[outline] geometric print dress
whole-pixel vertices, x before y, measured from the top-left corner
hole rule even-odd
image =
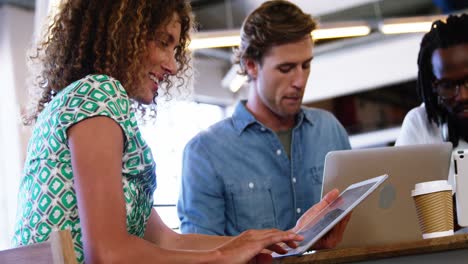
[[[28,145],[27,156],[20,185],[15,230],[12,242],[14,246],[26,245],[46,241],[52,231],[67,229],[71,231],[78,263],[84,262],[81,230],[76,197],[70,151],[67,138],[67,129],[84,119],[97,116],[106,116],[118,123],[124,133],[124,152],[122,158],[122,184],[126,206],[127,233],[143,237],[148,219],[153,205],[153,194],[156,188],[155,163],[150,149],[142,137],[126,91],[118,81],[106,75],[89,75],[84,78],[73,83],[57,94],[42,111],[38,118]]]

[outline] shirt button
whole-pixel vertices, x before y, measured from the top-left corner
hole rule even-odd
[[[276,152],[276,153],[278,156],[281,155],[282,152],[279,148]]]
[[[294,176],[292,179],[293,183],[296,183],[296,178]]]
[[[301,208],[297,208],[296,212],[297,210],[297,213],[301,213]]]
[[[252,189],[254,188],[254,183],[250,182],[249,184],[249,188]]]

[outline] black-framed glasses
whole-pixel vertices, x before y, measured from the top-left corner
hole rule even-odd
[[[459,95],[461,89],[463,88],[468,89],[468,77],[466,77],[460,80],[435,80],[433,83],[433,87],[434,91],[438,94],[441,99],[446,100],[454,99],[455,97]]]

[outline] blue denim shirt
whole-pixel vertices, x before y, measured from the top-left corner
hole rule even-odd
[[[181,233],[197,233],[223,235],[236,235],[248,229],[276,228],[284,230],[294,227],[296,222],[305,211],[320,200],[321,194],[324,161],[327,153],[332,150],[351,149],[346,131],[331,113],[317,109],[303,108],[297,118],[297,125],[292,129],[291,158],[289,158],[276,134],[255,119],[253,115],[246,109],[245,101],[238,104],[232,117],[217,123],[197,135],[186,145],[183,158],[182,181],[178,205],[178,214],[181,221]]]

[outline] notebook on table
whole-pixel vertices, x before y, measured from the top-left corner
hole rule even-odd
[[[414,203],[411,196],[411,191],[416,183],[437,180],[446,180],[450,164],[450,159],[452,148],[451,142],[450,143],[432,144],[389,147],[335,151],[328,153],[325,159],[322,196],[334,188],[343,190],[352,183],[387,173],[389,178],[374,192],[367,198],[366,202],[354,210],[350,221],[344,234],[343,240],[338,247],[340,248],[349,247],[373,246],[418,240],[422,238],[417,219]]]

